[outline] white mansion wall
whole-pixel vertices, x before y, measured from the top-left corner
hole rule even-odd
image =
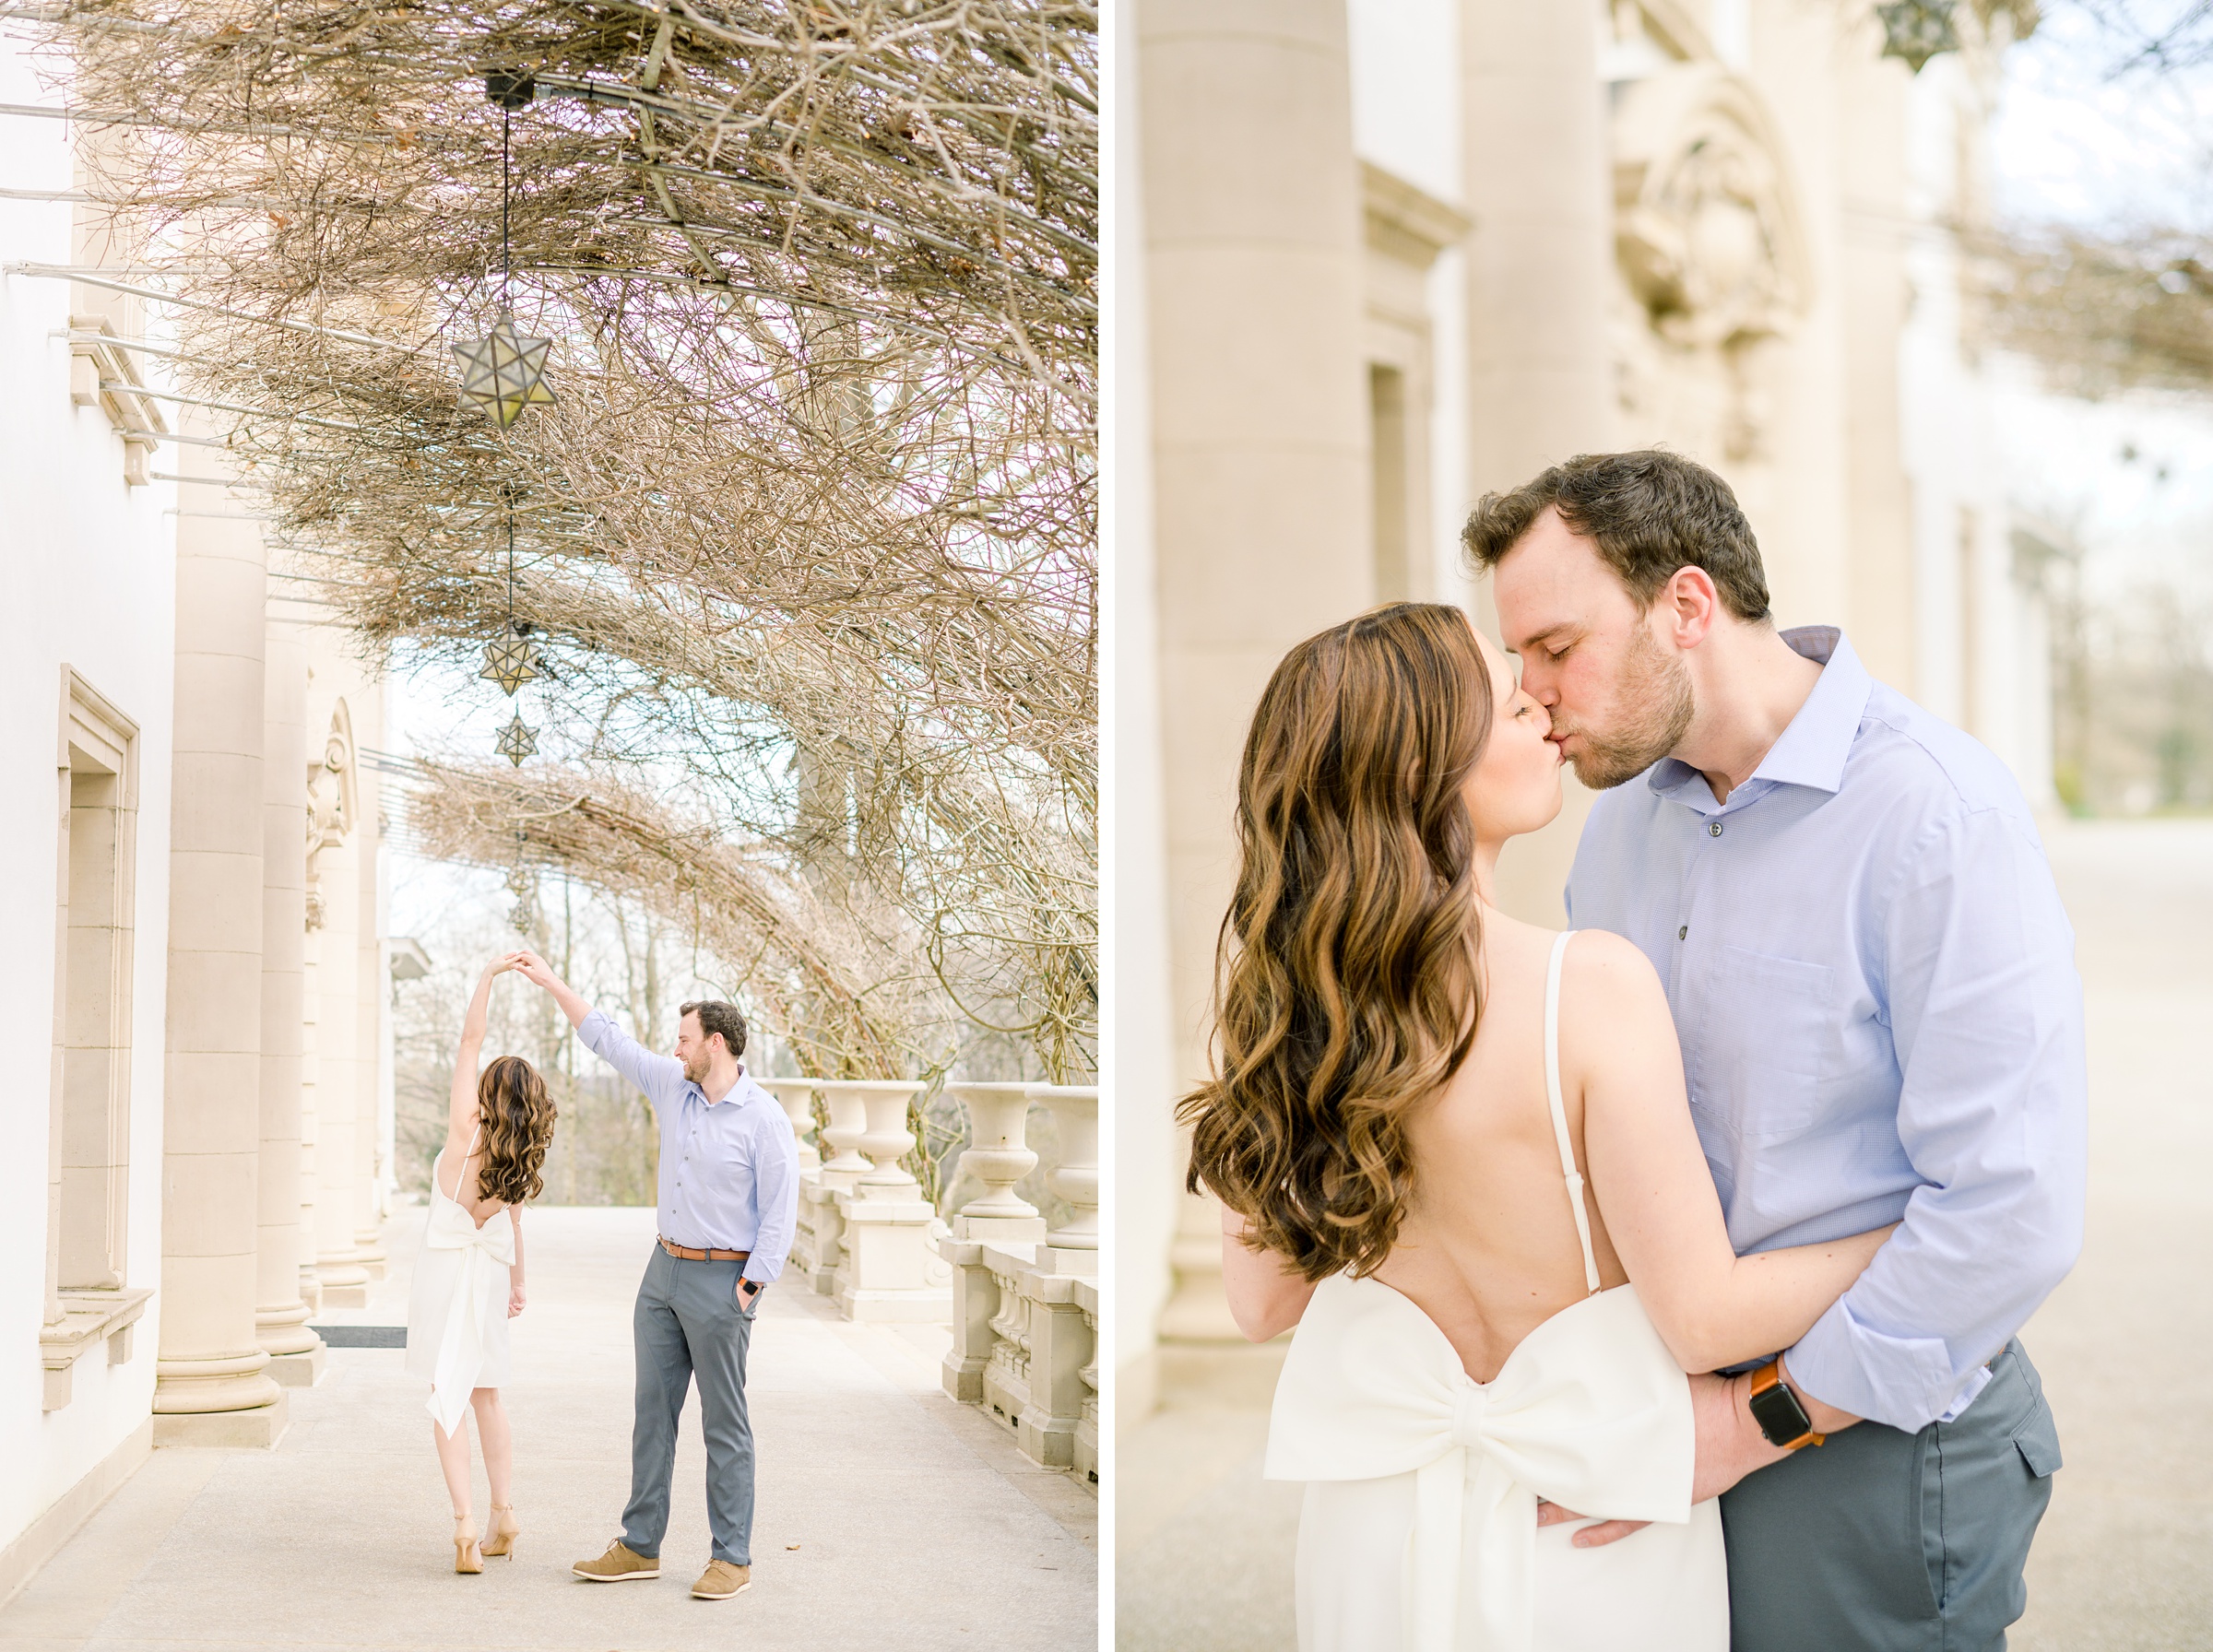
[[[59,810],[56,781],[62,668],[66,664],[138,726],[125,1286],[157,1284],[160,1259],[160,1185],[173,626],[172,484],[124,485],[124,449],[101,409],[72,405],[68,329],[72,288],[63,280],[0,276],[0,1592],[10,1583],[7,1549],[46,1510],[145,1428],[153,1381],[160,1298],[133,1329],[131,1359],[112,1366],[95,1351],[75,1363],[69,1404],[43,1411],[39,1338],[44,1314],[49,1114],[53,1056]],[[0,117],[0,189],[67,191],[72,185],[68,129],[62,122]],[[0,198],[0,262],[70,263],[73,222],[69,205]],[[15,44],[0,38],[0,103],[51,103]],[[172,449],[163,443],[151,467],[168,472]]]

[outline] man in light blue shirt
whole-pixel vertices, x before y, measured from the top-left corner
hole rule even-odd
[[[700,1385],[713,1558],[692,1591],[695,1598],[721,1601],[750,1588],[750,1542],[754,1506],[754,1454],[744,1393],[745,1362],[761,1291],[779,1278],[797,1227],[797,1142],[784,1112],[740,1065],[748,1035],[743,1015],[732,1004],[712,999],[682,1005],[674,1057],[649,1052],[555,975],[536,953],[515,953],[515,967],[553,996],[586,1045],[649,1099],[659,1125],[658,1234],[633,1311],[636,1386],[632,1489],[621,1536],[604,1554],[572,1568],[579,1578],[609,1582],[657,1578],[679,1421],[692,1380]]]
[[[1580,779],[1604,790],[1586,825],[1568,890],[1570,923],[1623,934],[1645,952],[1664,983],[1683,1047],[1690,1104],[1736,1250],[1750,1253],[1902,1223],[1865,1272],[1801,1341],[1700,1409],[1700,1493],[1724,1489],[1734,1650],[1997,1645],[2025,1606],[2021,1570],[2060,1456],[2048,1408],[2016,1332],[2076,1260],[2083,1225],[2087,1082],[2072,933],[2018,785],[1986,749],[1871,678],[1836,629],[1775,631],[1756,542],[1724,481],[1678,455],[1643,453],[1580,457],[1476,508],[1464,537],[1476,563],[1494,572],[1502,633]]]

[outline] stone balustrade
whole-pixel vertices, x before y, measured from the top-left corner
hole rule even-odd
[[[813,1292],[833,1294],[837,1287],[837,1268],[843,1255],[843,1219],[836,1195],[850,1190],[870,1165],[856,1150],[866,1127],[865,1109],[857,1084],[849,1081],[811,1080],[810,1092],[822,1094],[829,1122],[820,1134],[831,1155],[811,1171],[802,1165],[794,1253],[795,1263]]]
[[[968,1112],[973,1143],[961,1166],[988,1190],[956,1214],[937,1249],[953,1269],[953,1342],[942,1365],[942,1386],[953,1398],[976,1405],[1012,1430],[1023,1453],[1042,1465],[1071,1469],[1095,1483],[1099,1468],[1097,1391],[1098,1132],[1096,1090],[1090,1087],[978,1085],[951,1087]],[[1047,1179],[1047,1188],[1070,1206],[1070,1219],[1047,1232],[1035,1209],[1014,1196],[1012,1187],[1036,1161],[1024,1140],[1029,1105],[1046,1106],[1054,1116],[1061,1150]],[[1019,1109],[1011,1092],[1023,1091]]]
[[[863,1108],[865,1127],[856,1146],[870,1167],[857,1176],[852,1186],[834,1195],[841,1228],[834,1294],[846,1317],[866,1322],[943,1323],[952,1312],[951,1272],[933,1244],[945,1230],[936,1210],[901,1162],[917,1141],[906,1123],[910,1103],[924,1086],[915,1081],[858,1081],[853,1086]]]
[[[810,1079],[771,1079],[757,1080],[777,1102],[791,1126],[797,1142],[799,1169],[801,1174],[820,1169],[822,1162],[819,1151],[812,1139],[816,1127],[812,1111],[812,1099],[819,1082]]]
[[[955,1081],[946,1088],[966,1113],[969,1143],[946,1187],[972,1178],[983,1190],[944,1221],[901,1162],[914,1146],[907,1111],[921,1084],[903,1080],[763,1080],[786,1111],[803,1147],[794,1270],[856,1320],[951,1323],[952,1343],[941,1368],[944,1391],[1001,1422],[1031,1459],[1097,1481],[1099,1471],[1098,1284],[1100,1165],[1097,1092],[1092,1087]],[[1050,1112],[1059,1146],[1044,1181],[1062,1214],[1056,1223],[1017,1190],[1040,1163],[1026,1137],[1033,1107]],[[805,1146],[818,1094],[828,1116],[820,1153]]]

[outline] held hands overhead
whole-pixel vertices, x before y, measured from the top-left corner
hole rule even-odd
[[[499,968],[515,971],[542,988],[551,986],[557,978],[543,959],[534,952],[525,949],[506,954],[499,961]]]

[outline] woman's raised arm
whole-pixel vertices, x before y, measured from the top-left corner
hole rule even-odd
[[[457,1155],[467,1151],[467,1144],[475,1128],[479,1112],[478,1092],[481,1049],[487,1032],[489,998],[493,978],[513,966],[504,957],[488,963],[475,988],[460,1034],[449,1095],[449,1122],[447,1144]]]
[[[1856,1279],[1893,1228],[1739,1257],[1734,1254],[1687,1104],[1679,1044],[1663,991],[1648,960],[1629,942],[1601,931],[1581,933],[1568,952],[1560,1007],[1563,1084],[1579,1084],[1584,1100],[1584,1142],[1592,1191],[1617,1254],[1653,1324],[1686,1372],[1705,1372],[1790,1348]]]

